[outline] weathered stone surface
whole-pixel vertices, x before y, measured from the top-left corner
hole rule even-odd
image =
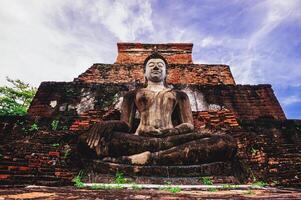
[[[121,171],[129,176],[141,176],[164,177],[186,177],[209,176],[228,176],[233,175],[232,166],[231,162],[216,162],[207,164],[195,165],[191,165],[179,166],[175,165],[171,166],[151,166],[153,165],[146,166],[132,165],[120,164],[105,162],[99,160],[95,160],[90,163],[88,168],[92,169],[96,173],[106,174],[107,173],[116,174],[117,171]],[[90,161],[85,161],[88,163]]]
[[[276,182],[280,185],[294,186],[301,187],[301,173],[300,169],[301,159],[301,120],[287,120],[283,121],[271,120],[267,120],[241,121],[240,124],[241,128],[235,128],[231,130],[233,136],[237,139],[238,145],[238,158],[246,167],[247,172],[250,174],[250,181],[252,181],[252,177],[270,182]]]
[[[118,108],[118,103],[120,107],[121,98],[125,92],[142,86],[138,84],[118,84],[112,83],[98,84],[75,82],[43,82],[39,88],[37,93],[28,111],[29,116],[51,117],[66,116],[86,116],[97,121],[98,116],[102,115],[111,109]],[[202,111],[207,112],[212,107],[217,110],[224,108],[230,110],[237,118],[242,119],[271,118],[282,120],[286,119],[283,111],[270,85],[222,85],[189,85],[177,84],[173,87],[184,91],[189,90],[198,92],[202,94],[202,100],[206,105],[206,107],[199,107],[198,111]],[[86,105],[84,104],[93,104],[93,108],[83,109]],[[56,106],[51,106],[52,101],[57,101]],[[199,96],[191,95],[191,101]],[[205,108],[207,110],[201,110]]]
[[[258,189],[250,190],[229,190],[207,191],[183,191],[176,193],[169,192],[165,190],[148,190],[144,189],[140,190],[135,189],[131,190],[127,189],[100,189],[96,190],[90,189],[70,187],[51,187],[29,188],[16,188],[10,187],[8,188],[0,188],[0,198],[5,199],[37,199],[50,200],[73,199],[106,199],[110,200],[121,199],[131,199],[135,200],[148,199],[160,199],[164,200],[169,199],[187,199],[191,200],[210,199],[230,199],[228,200],[237,199],[241,200],[258,199],[266,199],[281,200],[286,199],[295,200],[300,199],[301,192],[296,189],[280,189],[275,188],[262,190]]]

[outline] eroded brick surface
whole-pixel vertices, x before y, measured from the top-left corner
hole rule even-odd
[[[156,51],[166,58],[167,62],[171,64],[192,64],[192,50],[193,44],[189,43],[181,43],[159,44],[152,44],[130,43],[118,43],[118,54],[115,63],[122,64],[134,64],[138,63],[142,64],[148,55],[149,56],[152,52]]]
[[[229,66],[225,65],[217,65],[195,64],[170,64],[167,69],[167,83],[174,84],[201,84],[218,85],[222,84],[229,85],[235,85],[235,82],[231,73]],[[145,82],[144,78],[143,65],[141,64],[95,64],[88,69],[88,70],[77,77],[74,81],[79,81],[89,83],[123,83],[127,84],[136,82],[143,83]]]
[[[110,83],[100,84],[75,82],[44,82],[41,85],[28,111],[29,115],[34,116],[50,117],[65,116],[82,116],[86,118],[94,118],[97,122],[97,116],[104,114],[105,110],[112,108],[121,101],[121,97],[128,91],[139,87],[139,84],[122,84]],[[282,120],[286,119],[283,111],[270,85],[258,85],[254,86],[248,85],[188,85],[178,84],[173,87],[184,90],[188,89],[193,92],[203,95],[204,99],[204,103],[208,106],[213,105],[228,109],[235,114],[236,118],[243,119],[272,118]],[[53,103],[51,107],[51,102],[56,102],[54,107]]]

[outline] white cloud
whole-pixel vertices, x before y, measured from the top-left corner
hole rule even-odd
[[[208,36],[201,40],[200,45],[200,47],[210,47],[222,45],[221,44],[222,41],[221,40],[217,40],[213,37],[212,36]]]
[[[87,1],[79,0],[74,1],[70,0],[65,1],[53,0],[49,1],[45,0],[29,0],[25,1],[11,0],[1,0],[0,5],[0,67],[1,71],[0,76],[0,84],[6,84],[5,77],[18,78],[34,85],[38,86],[41,81],[71,81],[95,62],[100,62],[113,63],[117,52],[116,47],[117,41],[134,41],[138,36],[146,31],[152,31],[151,14],[151,7],[149,1],[114,1],[113,5],[110,1],[90,1],[89,5]]]
[[[284,106],[293,105],[291,104],[301,103],[301,97],[297,95],[292,95],[287,97],[286,97],[281,100],[281,104],[283,104]]]
[[[119,40],[124,41],[134,41],[140,33],[145,32],[152,31],[153,29],[151,18],[152,11],[151,9],[151,5],[149,1],[139,1],[135,0],[121,1],[115,1],[105,0],[103,1],[96,1],[91,11],[91,17],[93,21],[98,22],[104,24],[106,28],[112,32]]]
[[[261,1],[252,7],[246,7],[245,10],[252,13],[245,23],[255,23],[256,25],[250,33],[242,37],[238,37],[232,34],[215,36],[207,35],[199,44],[200,48],[215,49],[219,49],[221,50],[216,52],[212,51],[205,55],[199,55],[202,56],[209,56],[205,59],[198,59],[202,60],[218,62],[229,64],[237,83],[244,84],[273,83],[271,84],[297,85],[301,84],[301,70],[299,66],[301,59],[289,59],[288,53],[283,49],[281,53],[276,51],[275,44],[283,46],[288,46],[286,38],[277,38],[276,41],[271,41],[272,36],[277,33],[275,30],[282,25],[297,19],[301,21],[300,10],[300,1],[296,0],[285,1],[279,0],[268,0],[266,1]],[[263,18],[255,18],[256,13],[264,13]],[[301,42],[301,40],[295,37],[296,42]],[[288,32],[282,33],[288,35]]]
[[[95,0],[88,1],[80,0],[68,0],[64,1],[54,0],[29,0],[25,1],[9,0],[1,0],[0,5],[0,66],[1,70],[0,79],[0,84],[4,83],[4,77],[19,78],[36,85],[40,82],[46,80],[59,80],[70,81],[89,67],[93,63],[98,62],[113,63],[117,52],[116,45],[117,41],[130,42],[150,42],[154,43],[179,42],[194,42],[194,50],[193,54],[195,63],[214,63],[229,64],[237,83],[246,84],[269,83],[276,83],[300,85],[301,70],[296,59],[291,61],[289,55],[279,55],[271,45],[278,42],[279,46],[286,42],[284,38],[274,41],[269,41],[270,37],[278,27],[290,20],[301,19],[300,10],[300,1],[296,0],[283,1],[279,0],[258,1],[251,6],[249,4],[237,13],[228,13],[220,15],[215,11],[216,6],[207,3],[197,4],[201,7],[191,8],[186,2],[169,5],[160,10],[160,1],[145,1],[133,0],[125,1]],[[241,23],[250,28],[239,34],[230,32],[238,25],[232,19],[241,19]],[[230,7],[226,7],[223,11],[236,5],[232,3]],[[255,17],[260,13],[260,17]]]
[[[92,61],[96,56],[92,49],[85,53],[90,56],[83,55],[80,57],[80,51],[75,49],[74,50],[66,48],[69,45],[74,45],[78,38],[75,36],[55,28],[51,20],[51,13],[57,13],[63,4],[58,1],[0,1],[0,15],[0,50],[1,82],[3,82],[6,75],[12,78],[19,78],[37,86],[42,80],[71,80],[82,70],[81,66],[85,66],[90,65]],[[86,48],[83,44],[78,46]]]

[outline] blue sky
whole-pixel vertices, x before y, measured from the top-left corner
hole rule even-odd
[[[117,51],[116,42],[123,42],[164,43],[175,42],[189,42],[194,43],[193,55],[194,63],[218,63],[230,65],[234,78],[238,84],[258,84],[267,83],[271,84],[288,118],[301,119],[301,0],[164,0],[127,0],[121,1],[103,0],[0,0],[0,85],[5,84],[5,77],[18,78],[36,86],[42,81],[71,81],[94,63],[113,63],[116,57]]]

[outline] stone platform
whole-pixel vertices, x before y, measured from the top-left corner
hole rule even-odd
[[[163,184],[167,182],[174,184],[186,184],[193,185],[200,184],[200,177],[209,177],[212,182],[216,184],[238,184],[242,182],[242,177],[238,173],[234,174],[232,173],[236,171],[240,171],[235,163],[227,162],[216,162],[207,164],[195,165],[171,166],[148,166],[132,165],[111,163],[98,160],[91,161],[86,161],[85,171],[85,175],[83,181],[90,183],[96,182],[97,183],[107,183],[114,182],[115,176],[118,172],[123,174],[128,181],[143,184]]]
[[[155,166],[157,165],[149,166],[133,165],[121,164],[106,162],[98,160],[94,160],[89,163],[87,167],[93,170],[94,172],[106,174],[108,173],[112,174],[116,174],[118,171],[130,176],[140,176],[173,177],[185,177],[206,176],[228,176],[233,174],[232,163],[230,162],[216,162],[207,164],[195,165],[170,166]]]
[[[0,187],[0,199],[6,199],[4,200],[15,199],[33,199],[37,200],[39,199],[44,200],[49,199],[53,200],[60,199],[271,199],[275,200],[282,199],[289,199],[291,200],[300,199],[301,195],[301,191],[297,190],[274,188],[269,189],[265,190],[228,190],[206,191],[182,191],[175,193],[170,192],[165,190],[149,190],[141,189],[143,190],[125,189],[107,189],[97,190],[87,189],[83,189],[72,187],[45,187],[23,188],[6,188]]]

